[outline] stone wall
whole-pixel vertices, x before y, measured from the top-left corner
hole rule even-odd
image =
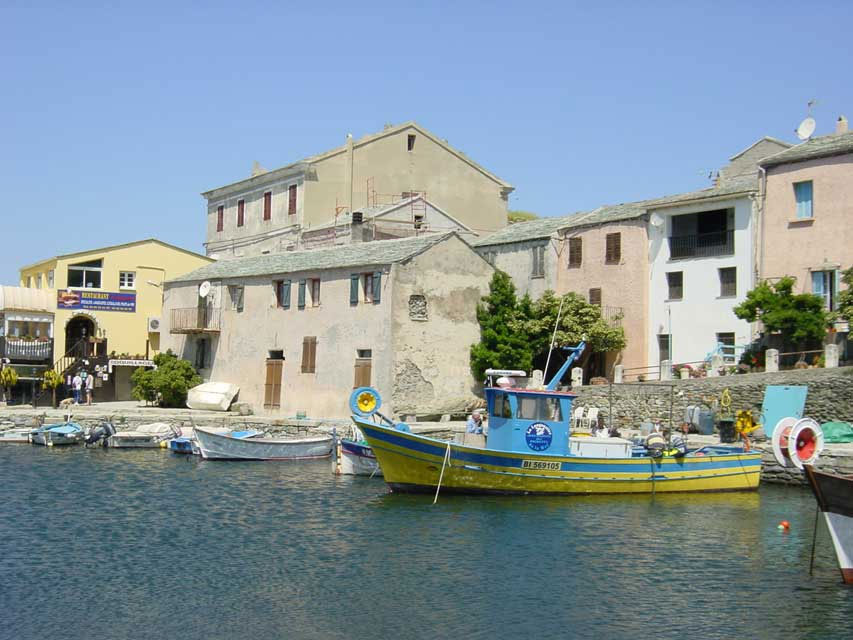
[[[574,406],[598,407],[606,422],[612,406],[612,423],[619,428],[636,428],[640,423],[649,420],[668,424],[672,406],[672,423],[678,426],[683,420],[686,407],[690,405],[709,404],[719,399],[723,390],[729,388],[732,399],[732,411],[751,409],[756,417],[760,415],[766,385],[807,385],[808,389],[804,415],[820,422],[839,420],[853,422],[853,367],[829,369],[812,369],[681,380],[674,380],[670,383],[631,383],[573,388],[578,397]]]

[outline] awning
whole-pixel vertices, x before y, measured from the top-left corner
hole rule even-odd
[[[56,291],[52,289],[39,289],[22,287],[4,286],[0,285],[0,311],[14,310],[18,311],[47,312],[52,316],[56,306]]]

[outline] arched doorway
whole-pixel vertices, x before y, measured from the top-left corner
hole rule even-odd
[[[95,322],[90,318],[82,315],[71,318],[66,325],[65,334],[65,342],[66,354],[76,357],[86,357],[91,356],[93,344],[87,339],[95,335]]]

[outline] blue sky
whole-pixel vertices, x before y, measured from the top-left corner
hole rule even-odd
[[[199,192],[247,177],[254,160],[271,169],[342,144],[348,131],[357,138],[393,123],[415,120],[515,186],[509,207],[553,215],[708,186],[707,173],[765,134],[789,140],[813,97],[819,134],[830,133],[840,112],[853,119],[853,46],[849,45],[853,2],[657,3],[492,2],[374,3],[164,3],[25,3],[0,0],[0,184],[4,197],[0,283],[16,284],[18,267],[53,255],[151,237],[203,252],[205,206]]]

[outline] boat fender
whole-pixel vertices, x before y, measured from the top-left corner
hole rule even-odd
[[[813,464],[818,458],[824,447],[824,435],[818,423],[810,418],[798,419],[794,417],[781,418],[773,431],[772,444],[774,456],[780,466],[787,467],[789,463],[802,470],[804,464]]]
[[[352,412],[361,417],[368,417],[374,414],[380,409],[382,402],[381,397],[377,390],[371,387],[359,387],[352,391],[349,400],[349,405]]]
[[[402,432],[407,432],[407,433],[411,432],[410,426],[403,422],[400,422],[395,424],[395,429]]]

